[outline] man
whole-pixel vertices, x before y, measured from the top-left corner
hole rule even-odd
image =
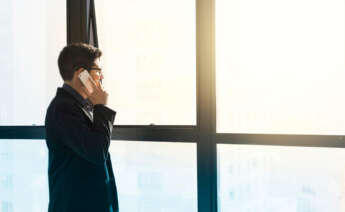
[[[61,77],[64,81],[62,88],[58,88],[56,95],[51,102],[47,110],[45,122],[46,132],[46,142],[49,152],[48,176],[49,184],[49,212],[118,212],[118,202],[116,186],[110,156],[108,152],[112,131],[113,124],[116,112],[107,107],[107,103],[108,93],[102,89],[101,83],[103,76],[99,64],[99,60],[102,54],[100,50],[87,44],[78,43],[66,46],[60,53],[58,60],[58,64]],[[87,70],[94,81],[93,85],[93,91],[91,94],[84,86],[78,76],[83,70]]]

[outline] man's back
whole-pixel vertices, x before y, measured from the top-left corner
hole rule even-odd
[[[116,186],[110,156],[108,152],[113,124],[116,113],[110,109],[102,105],[95,105],[93,113],[93,121],[88,115],[79,101],[70,93],[62,88],[58,88],[56,96],[52,101],[47,110],[45,123],[46,129],[46,141],[49,151],[49,163],[48,167],[49,185],[49,212],[90,211],[105,212],[114,211],[118,211],[118,204]]]

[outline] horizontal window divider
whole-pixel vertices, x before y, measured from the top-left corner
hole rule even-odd
[[[0,139],[45,139],[45,127],[43,126],[0,126]]]
[[[263,145],[293,146],[310,147],[332,147],[345,148],[345,135],[301,135],[279,134],[248,134],[226,133],[216,133],[214,136],[214,141],[218,144],[240,144]],[[184,142],[197,142],[198,134],[198,128],[195,126],[183,125],[185,126],[173,125],[159,125],[155,126],[147,125],[114,125],[112,136],[112,140],[144,141],[149,141]],[[45,139],[45,130],[44,126],[0,126],[0,139]],[[199,137],[203,134],[201,131]]]
[[[341,135],[307,135],[273,134],[247,134],[225,133],[217,133],[214,137],[214,141],[218,144],[236,144],[259,145],[270,145],[285,146],[308,147],[322,147],[345,148],[345,136]]]
[[[121,128],[131,128],[152,129],[195,129],[198,127],[194,125],[114,125],[114,127]]]
[[[114,125],[112,136],[112,140],[121,140],[144,141],[158,141],[181,142],[197,142],[197,132],[198,130],[196,126],[178,125],[153,125]],[[0,139],[45,139],[45,126],[0,126]]]
[[[157,141],[178,142],[197,142],[197,133],[198,129],[194,126],[114,126],[112,136],[112,140],[120,140],[143,141]]]

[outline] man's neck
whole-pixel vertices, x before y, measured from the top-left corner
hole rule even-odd
[[[71,87],[76,91],[85,99],[87,99],[87,95],[84,93],[80,87],[75,85],[75,83],[73,83],[70,81],[64,81],[64,83],[65,83]]]

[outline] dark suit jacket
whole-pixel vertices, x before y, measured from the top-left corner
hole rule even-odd
[[[55,97],[50,104],[47,110],[45,122],[46,132],[46,141],[49,151],[48,178],[49,182],[49,212],[103,212],[118,211],[118,203],[116,187],[110,156],[108,152],[112,132],[113,124],[116,112],[103,105],[95,105],[93,113],[93,122],[82,109],[81,105],[72,95],[62,88],[58,88],[57,93]]]

